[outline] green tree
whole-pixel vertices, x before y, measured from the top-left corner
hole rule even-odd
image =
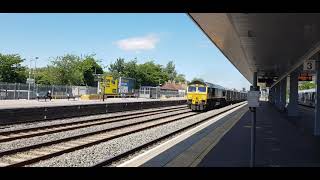
[[[98,84],[94,80],[94,74],[103,74],[103,68],[99,65],[99,61],[94,58],[94,55],[90,55],[83,57],[85,58],[81,58],[75,55],[67,54],[67,55],[55,58],[52,62],[52,64],[46,67],[37,69],[36,82],[40,84],[48,84],[54,85],[52,84],[63,85],[82,85],[95,86]]]
[[[83,75],[83,80],[85,85],[92,86],[97,86],[97,82],[94,81],[94,74],[103,74],[103,70],[101,66],[99,65],[97,60],[95,58],[94,60],[94,55],[89,55],[91,56],[87,56],[82,60],[81,65],[82,63],[81,68]]]
[[[59,77],[55,75],[57,72],[57,68],[56,68],[53,66],[48,65],[47,67],[37,68],[36,74],[36,78],[35,79],[37,84],[39,84],[50,85],[59,84]]]
[[[304,81],[306,82],[302,82],[299,86],[299,88],[298,86],[299,90],[311,89],[316,87],[316,84],[312,81]]]
[[[185,83],[186,82],[185,75],[183,74],[178,74],[175,79],[176,83],[177,82]]]
[[[57,77],[53,78],[58,80],[57,84],[62,85],[84,85],[84,80],[83,76],[81,60],[79,56],[68,54],[67,55],[59,57],[52,61],[53,67],[54,65],[53,71],[56,73],[51,75],[55,76]]]
[[[156,86],[160,84],[158,83],[163,84],[167,79],[167,77],[163,71],[163,67],[161,65],[153,63],[155,62],[153,61],[149,61],[147,62],[139,65],[138,68],[137,78],[136,79],[138,84],[144,86]]]
[[[12,83],[25,83],[26,79],[26,68],[20,64],[24,61],[23,60],[18,54],[11,54],[5,55],[0,53],[0,81]]]
[[[195,77],[195,78],[192,79],[191,82],[194,81],[204,81],[204,79]]]
[[[130,61],[126,63],[125,62],[125,66],[123,70],[123,75],[126,77],[136,77],[138,73],[138,67],[137,60],[135,59]]]
[[[164,71],[168,74],[168,78],[170,81],[174,81],[177,75],[177,71],[175,69],[175,65],[173,61],[169,61],[166,66],[164,70],[166,70]]]
[[[125,60],[122,58],[118,58],[115,62],[110,64],[108,68],[108,69],[113,76],[114,78],[118,78],[124,74],[124,70],[126,65]]]
[[[163,65],[157,64],[153,61],[148,61],[142,64],[138,64],[136,59],[127,62],[122,58],[118,58],[115,62],[110,64],[108,68],[109,72],[106,72],[106,74],[111,75],[116,78],[123,77],[127,77],[136,79],[137,85],[138,88],[140,85],[145,86],[158,86],[159,84],[163,84],[169,80],[175,80],[178,82],[185,82],[185,76],[182,74],[178,74],[178,77],[173,62],[174,61],[170,61],[165,67],[161,66]]]

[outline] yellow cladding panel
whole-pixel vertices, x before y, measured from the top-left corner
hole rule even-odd
[[[106,88],[104,90],[105,94],[117,94],[118,86],[118,80],[113,78],[112,76],[106,76],[105,79],[105,81],[103,82],[101,87],[104,88],[102,87]]]
[[[194,94],[192,97],[192,104],[199,103],[203,100],[204,100],[206,104],[207,96],[204,94]]]
[[[205,101],[204,103],[208,102],[207,101],[207,92],[201,92],[195,91],[197,92],[188,92],[187,95],[187,99],[192,100],[192,104],[197,104],[201,102],[201,101]],[[196,86],[197,88],[200,87],[205,87],[205,86],[198,84],[194,84],[190,86]]]
[[[192,100],[192,104],[195,104],[201,102],[203,100],[204,100],[206,104],[207,98],[207,94],[203,93],[199,94],[201,93],[188,93],[187,98],[187,99],[191,100],[190,99]]]

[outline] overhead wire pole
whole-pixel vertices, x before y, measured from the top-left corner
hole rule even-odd
[[[34,65],[35,64],[33,73],[34,75],[34,79],[36,79],[36,77],[37,69],[36,71],[37,66],[36,68],[37,62],[37,61],[39,58],[40,57],[35,57],[34,61],[35,61]]]
[[[29,69],[30,67],[29,72],[29,80],[31,77],[32,63],[32,59],[30,59],[30,65]],[[30,82],[28,82],[28,100],[30,100],[30,90],[31,86],[30,88]]]
[[[252,116],[251,137],[251,150],[250,167],[254,167],[255,165],[255,151],[256,135],[256,107],[251,107]],[[250,90],[255,91],[257,91],[258,90],[257,85],[257,72],[254,72],[253,77],[253,88]]]
[[[33,73],[34,75],[34,84],[33,82],[34,86],[33,92],[34,92],[38,93],[38,89],[36,89],[36,78],[37,68],[36,70],[37,66],[36,68],[37,61],[39,58],[40,57],[35,57],[34,62],[35,60],[34,66],[35,64]]]

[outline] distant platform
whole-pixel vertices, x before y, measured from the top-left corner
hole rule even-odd
[[[47,101],[43,100],[37,101],[39,100],[27,100],[23,99],[19,100],[0,100],[0,109],[4,109],[25,108],[44,107],[61,106],[65,106],[93,104],[98,104],[115,103],[132,102],[163,101],[181,100],[185,100],[185,98],[183,97],[172,97],[174,98],[158,99],[137,98],[109,98],[104,100],[106,101],[98,100],[84,100],[78,99],[74,100],[60,99],[52,99],[51,101],[47,100]]]

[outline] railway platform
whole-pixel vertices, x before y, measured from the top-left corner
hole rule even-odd
[[[171,145],[164,143],[161,152],[161,147],[157,147],[146,152],[139,157],[119,166],[165,167],[246,167],[250,167],[250,148],[251,114],[246,105],[235,110],[227,115],[218,118],[219,120],[194,134],[189,134],[189,136],[175,145]],[[313,110],[310,108],[299,106],[299,116],[294,117],[288,117],[286,112],[280,111],[273,106],[269,102],[261,101],[261,107],[257,108],[256,143],[255,166],[260,167],[305,167],[320,166],[320,138],[313,135],[312,130],[313,114]],[[151,157],[155,152],[159,152],[157,156]]]
[[[313,122],[313,117],[310,113],[310,110],[303,107],[299,107],[300,115],[296,117],[288,117],[285,112],[280,112],[273,106],[267,102],[262,102],[262,106],[257,108],[256,151],[255,155],[256,159],[255,166],[279,167],[309,167],[313,166],[320,167],[320,156],[319,152],[320,148],[320,138],[312,135],[312,128],[310,128],[310,122]],[[251,119],[250,112],[247,112],[241,119],[223,138],[219,144],[206,155],[198,166],[202,167],[223,166],[249,166],[250,158],[250,139]]]
[[[84,100],[76,99],[78,100],[57,99],[52,99],[51,101],[47,100],[48,101],[40,100],[41,101],[35,100],[27,100],[23,99],[19,100],[0,100],[0,110],[3,109],[27,108],[46,107],[54,107],[65,106],[84,105],[101,104],[116,103],[137,102],[159,101],[182,100],[186,99],[183,97],[172,97],[174,98],[161,99],[157,99],[137,98],[109,98],[104,100],[106,101],[98,100]]]
[[[0,125],[4,125],[18,123],[24,123],[38,121],[59,119],[63,118],[78,117],[82,116],[102,114],[125,111],[135,110],[168,106],[186,104],[186,99],[184,98],[153,99],[135,98],[122,98],[120,99],[109,99],[105,101],[72,101],[62,100],[50,102],[25,101],[7,100],[0,102]]]

